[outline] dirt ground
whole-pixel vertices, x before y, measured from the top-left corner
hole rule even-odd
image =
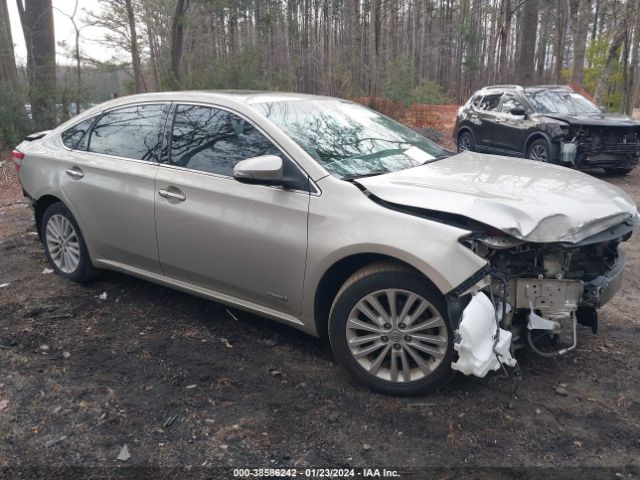
[[[640,231],[627,243],[628,265],[622,291],[601,312],[598,336],[581,326],[578,350],[558,360],[542,359],[523,351],[517,355],[523,370],[518,399],[510,406],[512,381],[496,374],[484,379],[459,375],[445,388],[421,398],[397,398],[375,394],[354,383],[334,362],[329,344],[273,322],[121,274],[107,273],[88,287],[74,284],[48,272],[43,250],[36,236],[31,210],[23,199],[8,164],[0,174],[0,478],[10,477],[16,467],[116,467],[123,466],[208,467],[220,465],[243,467],[325,466],[394,467],[403,469],[404,478],[419,478],[412,468],[438,468],[430,478],[541,478],[550,474],[545,468],[562,468],[560,478],[640,478],[640,357],[637,350],[640,333]],[[640,169],[625,177],[598,177],[621,187],[640,203]],[[125,443],[131,456],[126,462],[115,459]]]

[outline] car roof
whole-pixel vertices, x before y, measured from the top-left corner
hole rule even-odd
[[[124,106],[150,102],[198,102],[219,104],[226,107],[255,110],[252,106],[260,103],[305,101],[338,101],[347,102],[347,100],[325,96],[287,92],[244,90],[186,90],[182,91],[156,92],[136,94],[119,97],[96,105],[88,109],[59,126],[56,130],[78,122],[105,111]]]
[[[198,101],[225,100],[234,103],[254,104],[272,102],[312,100],[339,100],[335,98],[325,96],[288,92],[265,91],[249,90],[189,90],[183,91],[156,92],[137,94],[120,97],[99,105],[105,105],[113,106],[138,102],[157,101]]]
[[[155,92],[136,94],[119,97],[98,104],[73,117],[60,125],[53,131],[61,131],[68,127],[105,111],[120,107],[150,102],[175,102],[212,103],[225,107],[256,111],[253,106],[262,103],[302,101],[336,101],[347,102],[347,100],[326,96],[287,92],[244,90],[187,90],[181,91]]]
[[[570,87],[565,85],[540,85],[524,87],[520,85],[509,84],[507,85],[498,85],[486,86],[480,89],[478,93],[485,93],[489,92],[493,90],[500,90],[504,91],[509,90],[515,90],[523,92],[536,92],[544,90],[555,90],[572,92],[574,90]]]
[[[571,87],[562,85],[541,85],[537,86],[526,87],[524,90],[527,92],[536,92],[546,90],[562,91],[569,92],[573,92],[573,89]]]

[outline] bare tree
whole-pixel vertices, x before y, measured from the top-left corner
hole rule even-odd
[[[56,72],[55,49],[55,37],[53,19],[53,10],[51,0],[17,0],[18,9],[24,35],[27,52],[27,73],[32,114],[35,125],[41,128],[52,128],[56,122]]]
[[[189,4],[188,0],[177,0],[175,11],[172,21],[171,54],[171,83],[173,88],[177,88],[180,83],[180,65],[183,53],[184,33],[184,27],[187,11]],[[235,28],[231,28],[231,34],[232,42],[235,41]],[[235,26],[235,17],[232,17],[231,27]]]
[[[103,28],[107,31],[102,41],[107,46],[127,52],[131,58],[132,76],[134,80],[134,89],[136,93],[147,91],[143,74],[136,18],[136,11],[140,11],[140,6],[131,0],[100,0],[101,11],[89,13],[88,23]]]
[[[499,64],[499,75],[502,82],[507,81],[509,59],[507,55],[508,42],[511,26],[513,13],[511,5],[511,0],[501,0],[501,5],[500,9],[501,15],[501,22],[499,38],[500,45]]]
[[[134,72],[135,88],[135,92],[142,92],[146,91],[142,70],[140,58],[139,47],[137,37],[137,30],[135,16],[132,4],[132,0],[125,0],[126,10],[129,28],[130,40],[131,45],[132,67]]]
[[[76,72],[76,94],[75,92],[76,113],[79,113],[81,108],[82,84],[81,52],[80,47],[80,38],[81,30],[89,25],[87,24],[83,25],[79,25],[76,17],[78,13],[79,4],[79,0],[75,0],[72,13],[68,13],[58,8],[54,7],[58,12],[70,20],[74,29],[75,38],[73,55],[76,64],[75,68]]]
[[[524,0],[523,18],[520,24],[521,43],[517,58],[517,71],[520,82],[526,85],[530,85],[534,83],[534,66],[538,20],[538,0]]]
[[[623,99],[621,109],[629,110],[638,82],[638,35],[631,25],[638,16],[628,8],[640,0],[196,0],[99,0],[101,10],[88,16],[90,23],[107,29],[101,42],[110,49],[127,55],[109,62],[113,68],[125,68],[133,80],[131,90],[144,91],[148,88],[242,88],[283,89],[346,96],[366,95],[425,102],[463,102],[471,91],[489,83],[516,81],[526,84],[549,81],[564,83],[568,71],[572,81],[603,98]],[[78,20],[77,9],[81,2],[70,2],[64,11],[76,30],[75,59],[76,83],[80,87],[83,69],[99,64],[82,57],[79,30],[87,21]],[[627,25],[618,45],[601,46],[617,39],[617,28],[625,16]]]

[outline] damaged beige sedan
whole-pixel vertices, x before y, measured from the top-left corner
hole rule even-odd
[[[357,104],[333,98],[294,94],[243,92],[173,92],[126,97],[99,105],[52,131],[31,135],[12,153],[26,195],[32,199],[38,232],[53,268],[62,276],[78,282],[94,279],[101,269],[117,270],[265,316],[318,336],[328,336],[337,359],[355,378],[374,389],[393,394],[419,394],[443,384],[455,371],[483,377],[490,371],[515,365],[514,352],[522,346],[548,358],[563,355],[575,347],[584,325],[597,332],[597,309],[611,299],[620,286],[625,260],[620,244],[629,238],[640,219],[635,205],[623,191],[591,176],[557,166],[469,152],[454,155],[401,124]]]

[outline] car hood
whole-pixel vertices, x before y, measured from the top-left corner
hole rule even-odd
[[[357,179],[358,183],[379,199],[392,204],[463,216],[493,227],[519,239],[535,242],[561,242],[576,243],[626,221],[638,223],[639,218],[635,203],[619,188],[581,172],[558,166],[508,157],[464,152],[445,159],[413,168],[381,175]]]
[[[600,113],[586,114],[550,114],[541,114],[542,116],[565,122],[571,125],[579,126],[595,126],[618,127],[635,127],[640,129],[640,123],[628,116]]]

